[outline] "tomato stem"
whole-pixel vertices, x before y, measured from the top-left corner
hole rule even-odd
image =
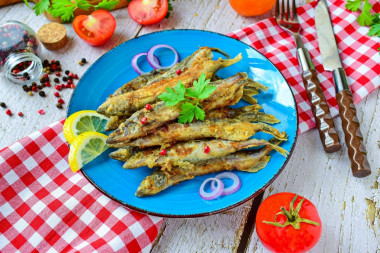
[[[269,224],[278,227],[285,227],[289,225],[293,226],[294,229],[300,229],[300,223],[306,223],[312,225],[319,226],[319,223],[308,219],[301,218],[299,214],[299,212],[302,206],[304,199],[303,197],[298,204],[294,210],[294,204],[298,196],[296,194],[290,203],[289,211],[284,208],[286,207],[281,207],[281,211],[276,214],[274,218],[274,222],[267,221],[263,221],[263,223]],[[281,223],[277,221],[277,216],[281,214],[285,216],[287,220],[283,223]]]

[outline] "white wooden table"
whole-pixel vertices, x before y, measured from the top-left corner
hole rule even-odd
[[[279,192],[293,192],[304,196],[312,201],[318,208],[323,224],[323,231],[321,239],[312,252],[380,252],[380,195],[378,187],[380,180],[380,161],[378,157],[380,150],[380,93],[378,89],[357,105],[361,127],[368,152],[368,159],[372,169],[372,174],[365,178],[359,179],[352,176],[345,146],[341,151],[333,154],[327,154],[323,151],[316,129],[300,135],[295,150],[288,164],[281,174],[265,192],[264,197]],[[96,48],[90,47],[78,38],[69,24],[65,24],[69,39],[68,44],[65,48],[55,52],[42,50],[41,58],[60,60],[63,66],[81,76],[90,64],[81,67],[77,63],[83,56],[91,63],[115,46],[136,36],[160,30],[179,28],[191,28],[209,30],[225,34],[275,14],[273,10],[265,15],[253,18],[244,18],[235,13],[226,0],[176,0],[174,4],[174,11],[170,18],[150,27],[141,27],[130,19],[126,9],[112,11],[118,23],[114,36],[106,45]],[[166,219],[152,252],[233,252],[237,250],[252,202],[252,200],[234,209],[221,214],[201,218],[187,219]],[[43,98],[37,95],[30,97],[18,86],[10,85],[0,78],[0,101],[5,102],[15,115],[9,118],[0,107],[0,149],[35,131],[48,124],[65,117],[66,111],[55,108],[56,99],[53,95],[54,89],[46,89],[47,97]],[[49,22],[42,16],[38,17],[22,3],[0,8],[0,21],[17,20],[28,24],[37,31],[42,25]],[[249,245],[249,252],[267,252],[259,241],[256,232],[253,232]],[[61,93],[65,101],[69,100],[72,90],[67,89]],[[45,109],[46,115],[40,115],[36,112],[40,109]],[[336,117],[335,122],[337,126],[341,126],[340,119]],[[24,113],[23,119],[16,114],[20,111]],[[339,131],[340,138],[344,141],[343,132]],[[299,0],[298,5],[305,2]]]

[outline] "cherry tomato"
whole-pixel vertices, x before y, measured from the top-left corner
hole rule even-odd
[[[265,199],[259,207],[256,218],[256,230],[263,245],[272,252],[306,252],[313,248],[319,240],[322,230],[322,224],[316,207],[308,200],[293,193],[284,192],[275,194]]]
[[[241,15],[246,16],[254,16],[261,15],[271,10],[276,2],[276,0],[229,0],[229,2],[231,6],[235,11]]]
[[[151,25],[157,23],[163,19],[167,15],[168,9],[168,0],[132,0],[128,6],[128,12],[130,17],[136,22],[142,25]]]
[[[100,46],[106,43],[110,39],[114,32],[116,27],[116,21],[113,15],[107,11],[103,10],[97,10],[88,15],[80,15],[76,17],[73,22],[73,27],[75,31],[78,35],[81,38],[89,44],[93,46]]]

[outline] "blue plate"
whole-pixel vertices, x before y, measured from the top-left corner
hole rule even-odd
[[[156,44],[167,44],[172,46],[178,51],[181,60],[203,46],[220,48],[232,57],[242,52],[243,59],[239,62],[218,72],[219,76],[225,78],[239,72],[247,72],[250,78],[264,84],[269,87],[268,91],[256,96],[266,113],[275,115],[281,122],[274,126],[288,134],[288,141],[282,144],[282,147],[290,152],[287,158],[272,150],[270,162],[265,168],[256,173],[236,172],[242,182],[241,189],[233,194],[210,201],[203,200],[199,195],[199,187],[205,179],[214,176],[214,173],[198,177],[171,187],[156,195],[142,198],[135,197],[135,192],[142,180],[152,171],[146,167],[130,170],[122,169],[122,162],[108,158],[109,150],[82,169],[83,174],[100,190],[105,194],[123,205],[139,211],[159,216],[174,217],[193,217],[209,215],[229,209],[242,203],[257,195],[267,187],[283,169],[291,154],[295,145],[298,128],[297,112],[294,97],[288,84],[280,72],[266,57],[246,44],[221,34],[206,31],[194,30],[172,30],[148,34],[125,42],[105,54],[91,66],[83,76],[77,86],[69,104],[67,116],[81,110],[94,110],[105,101],[108,96],[125,83],[137,76],[131,65],[131,60],[134,55],[147,51]],[[168,50],[157,50],[156,55],[160,60],[162,65],[170,64],[173,54]],[[150,70],[147,62],[143,61],[139,65],[145,70]],[[270,138],[268,134],[258,133],[255,138]],[[240,107],[247,105],[243,100],[234,106]],[[215,59],[221,56],[215,53]]]

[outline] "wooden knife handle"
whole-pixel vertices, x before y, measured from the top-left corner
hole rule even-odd
[[[335,129],[335,126],[332,118],[322,90],[315,69],[310,69],[302,73],[303,82],[310,102],[312,110],[323,147],[326,152],[329,153],[335,152],[341,149],[342,147],[339,141],[339,137]]]
[[[370,166],[367,160],[366,156],[367,152],[363,143],[363,138],[361,133],[358,119],[356,115],[356,109],[353,100],[351,91],[347,90],[343,90],[337,93],[337,100],[339,107],[339,113],[342,121],[343,129],[345,135],[345,139],[348,150],[348,155],[351,162],[351,166],[352,172],[355,177],[363,177],[367,176],[371,173]]]

